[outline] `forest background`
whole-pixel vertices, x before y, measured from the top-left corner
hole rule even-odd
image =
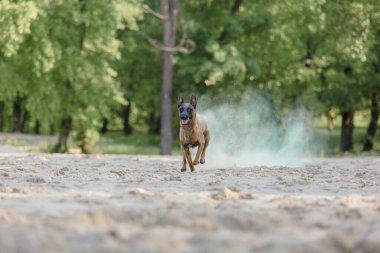
[[[379,113],[380,85],[380,5],[378,0],[339,0],[335,1],[321,0],[246,1],[242,0],[223,1],[209,0],[190,1],[170,0],[110,0],[106,1],[72,0],[2,0],[0,6],[0,131],[54,136],[54,144],[41,144],[37,149],[42,151],[65,152],[75,148],[85,153],[126,153],[165,154],[178,153],[178,125],[176,99],[180,93],[188,99],[193,92],[202,100],[212,97],[228,101],[238,101],[248,93],[258,93],[265,97],[267,104],[280,129],[288,113],[301,106],[308,115],[310,133],[326,141],[317,153],[335,155],[344,152],[370,151],[377,154],[380,149],[377,131]],[[18,144],[8,138],[9,143]]]

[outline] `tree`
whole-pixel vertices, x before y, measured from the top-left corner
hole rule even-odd
[[[172,60],[173,52],[172,50],[175,46],[176,30],[176,26],[178,11],[178,0],[161,0],[161,14],[165,17],[163,23],[164,23],[163,42],[163,68],[161,92],[161,124],[160,155],[166,155],[171,154],[172,142],[173,137],[172,130],[172,100],[173,64]]]
[[[173,58],[175,53],[190,53],[192,50],[192,45],[189,41],[186,36],[182,36],[180,43],[176,45],[177,17],[179,13],[179,5],[178,0],[161,0],[161,9],[160,13],[156,12],[148,5],[143,5],[142,7],[146,13],[152,14],[156,18],[163,22],[162,44],[151,36],[146,36],[149,43],[156,49],[160,50],[163,54],[162,67],[162,81],[160,95],[161,100],[160,107],[161,120],[160,121],[160,154],[164,155],[167,154],[171,154],[173,136],[172,131],[172,107],[173,73]],[[149,120],[155,125],[155,109],[148,114],[152,116],[153,120]]]
[[[30,114],[30,119],[44,125],[59,124],[60,132],[59,140],[56,150],[62,151],[66,150],[67,142],[70,132],[74,129],[75,136],[85,152],[89,151],[87,144],[92,143],[93,132],[97,130],[101,120],[109,113],[110,109],[124,102],[116,80],[116,72],[111,66],[112,62],[120,57],[119,50],[119,42],[116,38],[116,32],[120,25],[130,13],[123,1],[96,2],[84,0],[72,0],[64,2],[49,2],[36,0],[27,2],[34,6],[36,15],[21,13],[22,18],[32,16],[25,32],[16,40],[17,44],[5,47],[4,55],[8,62],[0,66],[8,69],[9,79],[2,81],[0,87],[4,92],[4,97],[13,101],[19,96],[25,99],[24,106]],[[6,87],[6,80],[17,77],[11,89]],[[7,22],[4,29],[12,31],[13,22]],[[15,3],[14,5],[20,9],[25,8],[25,3]],[[9,10],[4,11],[12,17]]]
[[[370,110],[370,119],[364,141],[362,151],[371,151],[374,146],[376,133],[377,131],[379,115],[380,85],[380,76],[379,78],[380,70],[380,41],[379,43],[380,35],[380,31],[379,27],[380,23],[380,10],[379,6],[371,1],[367,2],[368,7],[370,30],[370,38],[369,49],[367,56],[367,64],[365,65],[365,69],[363,81],[366,85],[364,88],[364,95],[369,101],[368,106]]]
[[[131,6],[136,8],[136,12],[139,13],[135,24],[126,24],[118,33],[118,38],[122,43],[120,50],[121,54],[120,60],[113,62],[118,73],[117,79],[121,84],[124,93],[124,97],[127,102],[119,111],[123,121],[123,130],[125,134],[131,134],[132,127],[139,128],[148,128],[149,133],[159,134],[159,132],[151,131],[158,128],[156,121],[160,125],[160,96],[156,95],[160,93],[160,83],[157,77],[161,75],[161,51],[152,46],[147,39],[148,35],[152,37],[157,37],[163,35],[160,31],[161,25],[161,20],[157,23],[157,17],[153,15],[142,15],[144,8],[140,3],[135,3]],[[148,4],[155,7],[155,1]],[[148,121],[152,120],[153,124]],[[159,13],[154,14],[159,16]]]

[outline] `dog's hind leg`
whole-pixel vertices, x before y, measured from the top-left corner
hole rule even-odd
[[[186,156],[185,151],[182,145],[181,146],[181,150],[183,157],[181,172],[185,172],[186,170]]]
[[[204,132],[204,136],[205,142],[203,150],[201,156],[200,163],[203,164],[205,163],[205,155],[206,149],[209,143],[210,139],[210,134],[209,130],[208,130]]]

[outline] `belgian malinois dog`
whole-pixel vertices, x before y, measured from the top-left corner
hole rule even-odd
[[[182,172],[186,171],[186,160],[191,171],[194,172],[194,166],[199,163],[204,164],[205,162],[205,152],[210,140],[210,133],[207,126],[206,122],[199,119],[197,119],[196,108],[197,104],[197,100],[196,96],[192,95],[189,104],[185,103],[183,98],[181,95],[178,99],[178,106],[180,122],[180,139],[181,151],[183,155],[182,167],[181,170]],[[198,147],[197,152],[193,162],[191,157],[190,148]]]

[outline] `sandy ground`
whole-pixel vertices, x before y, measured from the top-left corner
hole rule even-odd
[[[195,173],[180,173],[180,157],[53,155],[46,154],[16,153],[14,149],[3,147],[0,154],[0,252],[198,252],[380,252],[380,158],[314,159],[296,168],[282,167],[210,168],[198,166]]]

